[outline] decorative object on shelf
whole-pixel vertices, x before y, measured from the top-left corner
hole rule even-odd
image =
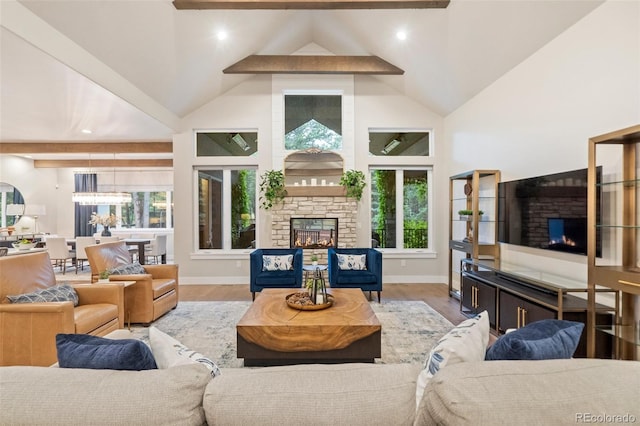
[[[471,219],[473,215],[473,210],[463,209],[458,211],[459,216],[461,221],[462,220],[471,220]],[[479,219],[481,219],[481,216],[485,213],[481,210],[478,211]]]
[[[262,195],[258,198],[261,202],[261,207],[267,210],[273,207],[273,205],[282,201],[287,194],[285,187],[285,179],[283,171],[279,170],[270,170],[261,175],[261,180],[259,188]]]
[[[366,186],[365,177],[364,172],[357,170],[346,170],[342,175],[339,183],[346,188],[347,197],[351,197],[356,199],[358,202],[361,199],[364,187]]]
[[[318,258],[317,254],[313,253],[310,257],[310,259],[312,263],[313,266],[317,266],[318,264]]]

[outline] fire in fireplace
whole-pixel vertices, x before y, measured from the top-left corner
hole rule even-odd
[[[338,218],[290,218],[290,247],[295,248],[324,248],[337,247],[338,239]]]

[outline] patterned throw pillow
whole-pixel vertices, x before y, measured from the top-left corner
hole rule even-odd
[[[79,302],[78,296],[74,288],[67,284],[61,284],[63,285],[56,286],[30,293],[18,295],[8,295],[7,297],[11,303],[24,303],[47,302],[51,302],[72,301],[75,307]]]
[[[428,356],[423,369],[419,375],[417,380],[416,395],[416,408],[419,407],[426,386],[429,380],[441,369],[445,366],[464,362],[484,360],[489,337],[489,321],[487,311],[484,311],[473,318],[465,320],[440,339],[432,349]]]
[[[146,272],[143,266],[138,262],[132,262],[134,263],[119,266],[109,270],[107,275],[126,275],[141,274],[145,274]]]
[[[293,254],[288,255],[262,255],[263,265],[263,271],[284,271],[293,269]]]
[[[344,270],[366,270],[366,254],[337,254],[338,264],[339,269]]]
[[[196,363],[200,363],[206,366],[210,371],[211,376],[215,377],[221,374],[220,370],[217,364],[212,360],[199,353],[188,348],[172,337],[161,331],[152,325],[149,329],[149,342],[158,367],[161,369],[169,368],[175,366]]]

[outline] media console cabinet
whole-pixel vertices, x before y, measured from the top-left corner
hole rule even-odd
[[[526,276],[527,273],[533,275],[534,271],[509,272],[492,266],[488,263],[471,259],[462,259],[460,273],[461,290],[460,299],[460,309],[463,314],[471,316],[486,310],[488,312],[491,326],[498,335],[509,329],[522,327],[531,322],[546,319],[561,319],[586,323],[587,319],[587,299],[578,297],[574,293],[586,293],[587,288],[570,287],[564,286],[565,283],[552,283]],[[600,331],[597,336],[599,349],[596,358],[611,358],[613,347],[613,336]],[[599,324],[611,324],[616,309],[599,303],[596,307]],[[575,354],[576,357],[586,357],[586,326]]]

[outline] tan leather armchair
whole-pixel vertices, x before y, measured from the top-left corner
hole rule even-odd
[[[157,265],[144,265],[145,274],[113,275],[109,277],[109,281],[137,281],[132,285],[126,287],[124,292],[125,312],[131,323],[141,323],[147,325],[177,306],[179,295],[178,265],[172,264],[161,264]],[[86,247],[86,251],[92,274],[92,282],[97,282],[101,272],[110,270],[117,267],[131,263],[131,256],[124,242],[113,242]]]
[[[6,296],[29,293],[57,285],[50,257],[46,251],[38,253],[0,257],[0,365],[26,365],[49,366],[57,361],[55,336],[59,333],[79,333],[103,336],[124,326],[124,297],[122,285],[108,284],[99,285],[83,284],[73,285],[79,297],[79,305],[74,307],[72,301],[60,302],[32,303],[11,304]]]

